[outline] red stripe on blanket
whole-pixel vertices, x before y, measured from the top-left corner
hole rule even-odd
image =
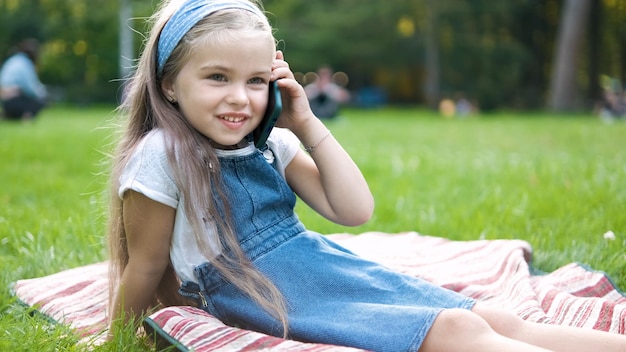
[[[162,328],[167,334],[186,346],[192,347],[195,352],[214,351],[255,351],[264,350],[270,347],[272,351],[359,351],[344,347],[319,344],[310,344],[291,341],[254,332],[235,328],[227,326],[205,312],[194,307],[169,307],[153,314],[150,318]]]
[[[275,338],[269,336],[265,336],[265,337],[260,338],[241,349],[241,351],[256,351],[266,349],[270,349],[270,348],[278,346],[282,341]]]
[[[603,278],[602,280],[595,284],[595,286],[588,287],[572,292],[573,295],[581,297],[603,297],[607,295],[613,291],[614,287],[611,282],[607,278]]]
[[[613,315],[615,304],[611,302],[603,302],[602,305],[601,310],[606,313],[600,316],[596,323],[593,327],[593,329],[604,331],[609,331],[611,325],[611,321],[609,318]]]

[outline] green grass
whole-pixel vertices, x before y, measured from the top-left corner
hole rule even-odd
[[[346,110],[342,119],[328,122],[328,126],[362,168],[376,199],[376,214],[368,224],[352,229],[329,223],[298,203],[297,212],[308,227],[321,233],[379,231],[392,232],[411,231],[458,240],[517,238],[530,242],[534,249],[534,265],[545,272],[571,262],[581,262],[608,273],[622,289],[626,289],[626,170],[626,123],[605,124],[589,116],[560,116],[506,113],[463,120],[445,120],[430,112],[411,109]],[[29,124],[0,121],[0,268],[0,350],[75,351],[74,339],[61,327],[53,327],[44,320],[28,317],[9,294],[9,284],[19,279],[41,276],[106,259],[104,227],[106,169],[102,164],[104,152],[110,149],[110,130],[104,128],[112,116],[112,107],[86,109],[57,107],[43,113],[36,122]],[[142,342],[128,338],[124,350],[142,350]],[[616,240],[605,240],[602,235],[613,230]],[[109,346],[112,351],[120,346]]]

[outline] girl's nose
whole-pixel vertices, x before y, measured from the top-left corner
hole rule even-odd
[[[248,88],[243,84],[233,84],[226,99],[226,102],[231,105],[244,106],[249,103],[248,93],[246,88]]]

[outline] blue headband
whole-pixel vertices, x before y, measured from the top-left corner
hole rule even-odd
[[[243,9],[251,12],[265,19],[265,17],[261,10],[250,2],[246,0],[189,0],[184,3],[172,16],[165,25],[162,30],[159,39],[157,49],[157,75],[161,74],[165,64],[174,49],[185,34],[197,23],[203,18],[217,11],[227,9]]]

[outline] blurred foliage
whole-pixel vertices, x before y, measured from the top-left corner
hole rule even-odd
[[[294,71],[306,73],[326,64],[350,76],[349,88],[355,92],[373,86],[382,88],[391,103],[424,104],[424,83],[427,72],[425,38],[430,34],[436,41],[439,60],[439,84],[441,97],[455,97],[461,94],[478,102],[483,109],[502,108],[534,109],[543,107],[552,69],[556,35],[559,24],[562,0],[517,0],[501,1],[479,0],[472,1],[442,0],[431,2],[424,0],[265,0],[264,4],[286,57]],[[54,88],[58,99],[79,103],[116,100],[120,84],[119,15],[121,0],[0,0],[0,55],[4,58],[18,39],[27,36],[39,37],[44,44],[40,66],[42,80]],[[582,52],[579,83],[590,107],[599,96],[597,77],[604,75],[615,77],[623,83],[626,77],[626,0],[589,0],[594,2],[590,16],[589,36]],[[131,3],[133,16],[124,24],[137,32],[133,34],[136,55],[141,48],[142,34],[146,28],[144,19],[151,14],[158,2],[154,0],[127,0]],[[430,33],[428,23],[436,24]],[[427,7],[436,4],[436,11]]]
[[[39,62],[39,70],[42,81],[51,88],[54,99],[77,103],[106,102],[115,101],[120,84],[119,79],[119,52],[118,45],[119,25],[118,21],[119,1],[97,0],[0,0],[0,50],[3,59],[9,55],[20,39],[34,37],[42,41],[41,56]],[[139,12],[149,13],[153,10],[148,1],[132,0],[132,6]]]

